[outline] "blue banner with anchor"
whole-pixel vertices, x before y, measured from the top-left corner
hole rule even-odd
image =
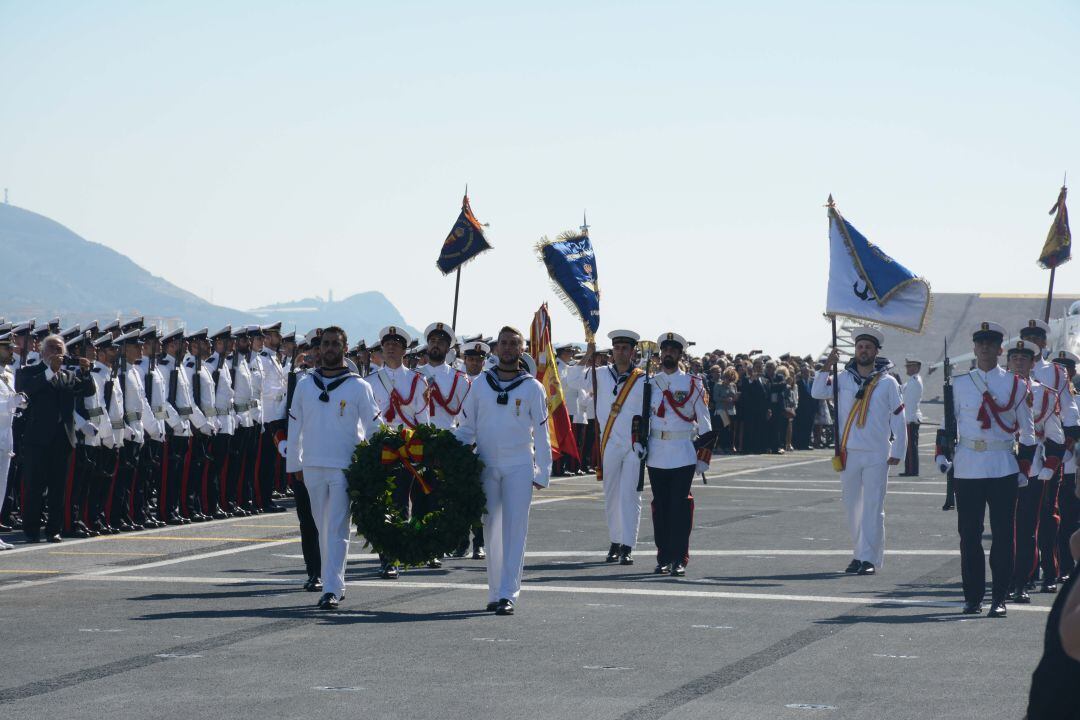
[[[922,331],[929,311],[931,296],[929,283],[899,263],[870,241],[839,214],[830,195],[828,207],[829,215],[830,267],[826,314],[849,317],[902,329],[917,333]]]
[[[600,294],[595,255],[587,229],[577,233],[567,232],[553,240],[543,239],[537,246],[538,257],[544,263],[555,291],[573,313],[583,322],[587,341],[592,339],[600,324]]]

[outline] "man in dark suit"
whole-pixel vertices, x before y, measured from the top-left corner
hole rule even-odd
[[[23,530],[29,542],[39,542],[43,494],[47,493],[48,515],[46,534],[49,542],[61,542],[65,477],[72,451],[75,446],[74,415],[75,398],[94,394],[94,385],[89,373],[90,362],[82,357],[73,371],[64,367],[65,345],[61,336],[53,334],[45,338],[40,347],[40,363],[19,369],[15,387],[29,397],[21,448],[25,470],[23,495],[24,499]]]
[[[802,450],[809,449],[811,445],[811,438],[819,401],[812,398],[811,391],[813,380],[812,372],[808,363],[804,362],[800,366],[799,377],[796,384],[798,395],[798,402],[793,430],[793,447]]]
[[[741,399],[743,404],[739,412],[742,416],[743,430],[743,452],[750,454],[761,454],[767,449],[768,422],[770,415],[770,381],[763,375],[764,367],[762,361],[758,359],[753,362],[751,374],[745,377],[740,386]]]

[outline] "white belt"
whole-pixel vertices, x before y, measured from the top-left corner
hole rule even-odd
[[[691,440],[691,431],[673,431],[651,430],[650,433],[650,439],[669,440]]]
[[[978,452],[995,451],[1007,451],[1011,452],[1015,450],[1015,443],[1010,440],[1001,440],[991,441],[979,439],[973,440],[961,437],[959,440],[959,446]]]

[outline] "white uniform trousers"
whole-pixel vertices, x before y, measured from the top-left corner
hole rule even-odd
[[[641,493],[637,492],[637,486],[640,461],[632,449],[610,448],[605,451],[603,462],[603,484],[606,516],[609,532],[610,542],[633,548],[636,544],[642,508]]]
[[[318,533],[319,547],[321,555],[321,572],[324,592],[333,593],[339,598],[343,596],[345,587],[344,578],[347,554],[350,540],[350,507],[345,470],[334,468],[305,466],[303,470],[304,484],[310,499],[311,510]]]
[[[887,463],[888,458],[876,452],[849,450],[847,454],[846,468],[840,475],[843,501],[854,550],[854,558],[881,567],[884,554],[884,504],[887,487],[889,467]]]
[[[489,602],[495,602],[504,598],[516,601],[520,593],[520,589],[530,506],[533,489],[533,465],[520,464],[506,467],[484,467],[481,477],[487,503],[487,513],[483,518],[486,546]]]

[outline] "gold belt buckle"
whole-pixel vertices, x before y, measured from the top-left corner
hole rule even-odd
[[[974,441],[974,449],[977,451],[982,452],[987,450],[987,441],[980,439]]]

